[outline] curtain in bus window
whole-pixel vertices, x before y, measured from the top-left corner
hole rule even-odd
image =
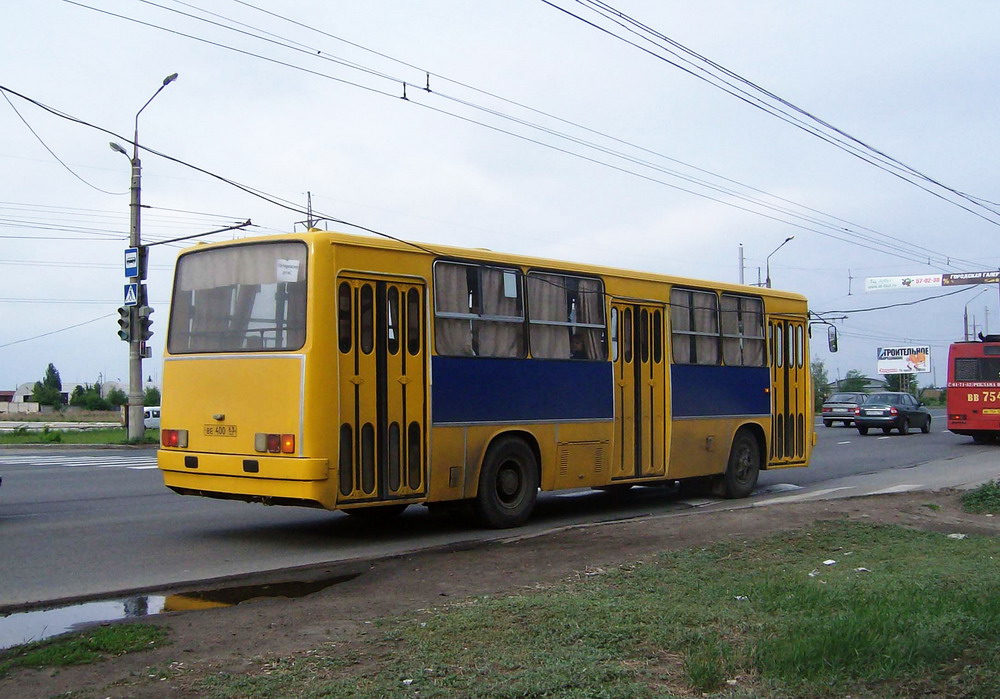
[[[199,251],[182,256],[178,263],[174,297],[183,301],[172,314],[168,346],[170,352],[273,350],[297,349],[305,342],[307,247],[298,242],[252,244]]]
[[[568,321],[568,299],[565,279],[557,275],[545,274],[531,274],[528,279],[530,319],[530,339],[532,356],[542,358],[567,358],[571,357],[570,346],[570,328],[566,325]],[[545,325],[537,321],[552,321],[562,325]]]
[[[224,346],[231,347],[245,347],[251,349],[259,349],[263,347],[263,341],[259,335],[248,334],[244,331],[248,327],[255,298],[259,290],[257,285],[244,285],[237,288],[235,301],[233,309],[228,320],[228,325],[223,342]]]
[[[215,288],[200,289],[195,292],[194,303],[195,312],[192,320],[189,350],[198,351],[209,351],[225,349],[231,307],[232,287],[224,286]]]
[[[288,283],[286,288],[287,298],[287,306],[286,333],[284,345],[288,347],[301,347],[305,340],[306,296],[306,282]]]
[[[486,319],[478,322],[478,352],[479,356],[498,357],[522,357],[523,337],[523,316],[520,303],[519,276],[512,270],[484,267],[479,269],[482,294],[482,314]],[[502,318],[505,320],[493,320],[489,318]]]
[[[589,359],[605,359],[604,299],[602,284],[600,280],[580,278],[578,282],[576,299],[578,314],[577,322],[584,324],[600,324],[602,328],[578,328],[577,333],[582,336],[585,357]]]
[[[726,365],[764,366],[765,343],[763,333],[763,318],[761,299],[724,294],[721,298],[721,325],[723,337],[723,360]]]
[[[438,263],[435,267],[435,309],[437,313],[455,313],[470,314],[469,300],[470,292],[468,285],[467,266],[447,263]],[[442,355],[463,356],[473,355],[471,314],[469,318],[454,318],[436,317],[435,322],[435,334],[437,353]]]
[[[711,293],[692,293],[694,326],[697,333],[695,364],[719,364],[719,344],[718,340],[719,330],[718,320],[717,297]]]
[[[672,340],[674,348],[674,362],[679,363],[713,365],[719,363],[719,333],[717,296],[713,293],[680,289],[672,289],[671,294],[671,320]]]
[[[690,292],[674,288],[671,292],[671,321],[672,339],[674,362],[682,364],[692,363],[693,337],[689,335],[692,328],[692,322],[690,308]]]

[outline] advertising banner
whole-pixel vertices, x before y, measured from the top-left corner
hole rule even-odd
[[[865,279],[865,292],[921,288],[942,286],[942,274],[931,274],[929,275],[918,275],[895,277],[873,277]]]
[[[878,348],[877,372],[881,375],[911,373],[931,373],[931,367],[930,346],[911,346],[909,347],[900,347]]]
[[[986,271],[982,272],[958,273],[948,273],[942,275],[942,286],[973,284],[995,284],[1000,283],[1000,271]]]

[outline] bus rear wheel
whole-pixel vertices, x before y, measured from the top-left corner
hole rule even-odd
[[[716,486],[717,494],[729,499],[744,498],[749,496],[753,491],[757,482],[761,465],[761,453],[758,441],[754,435],[747,429],[740,429],[736,434],[733,441],[726,471],[722,476],[717,477]]]
[[[528,519],[536,503],[539,484],[539,472],[537,460],[532,449],[524,440],[516,437],[504,437],[492,444],[487,452],[480,475],[478,492],[474,507],[477,519],[484,526],[491,528],[507,528],[521,525]]]

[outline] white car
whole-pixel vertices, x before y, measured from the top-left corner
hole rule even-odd
[[[160,407],[158,406],[144,407],[144,419],[143,417],[144,428],[149,429],[160,429]]]

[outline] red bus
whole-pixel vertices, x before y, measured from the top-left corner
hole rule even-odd
[[[948,429],[953,433],[973,437],[974,441],[981,443],[991,442],[1000,438],[1000,335],[980,335],[978,340],[953,343],[949,348],[947,398],[947,415]]]

